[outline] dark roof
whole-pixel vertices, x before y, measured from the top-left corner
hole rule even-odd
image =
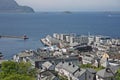
[[[58,77],[57,77],[50,71],[44,71],[39,74],[45,77],[41,77],[43,78],[40,80],[59,80]]]
[[[86,71],[90,71],[89,72],[94,74],[95,73],[97,72],[95,70],[91,68],[87,68]]]
[[[117,71],[120,67],[120,66],[115,66],[113,67],[109,67],[101,70],[97,72],[97,74],[98,76],[103,78],[114,77],[115,73],[117,73]]]
[[[57,64],[56,67],[57,68],[62,68],[71,73],[74,73],[77,69],[78,71],[79,67],[75,65],[74,64],[69,62],[70,63],[66,62],[63,62],[65,63],[61,62]]]

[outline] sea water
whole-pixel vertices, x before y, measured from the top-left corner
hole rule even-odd
[[[89,33],[93,35],[104,35],[114,37],[120,37],[120,13],[113,13],[95,12],[77,12],[71,13],[53,12],[44,13],[40,12],[42,13],[32,13],[14,14],[0,14],[0,35],[20,36],[26,35],[30,38],[27,40],[18,39],[2,38],[0,40],[0,52],[2,52],[4,56],[5,59],[11,59],[13,55],[17,54],[21,51],[28,49],[36,50],[38,48],[43,47],[43,46],[39,40],[47,35],[51,35],[54,33],[71,33],[82,34],[86,35]]]

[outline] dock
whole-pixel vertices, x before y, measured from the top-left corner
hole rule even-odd
[[[0,35],[0,38],[13,38],[24,39],[24,40],[29,39],[26,35],[20,36],[12,36]]]

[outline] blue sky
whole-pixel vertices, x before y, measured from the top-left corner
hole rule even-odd
[[[21,5],[26,5],[31,7],[36,11],[120,11],[120,0],[15,0]]]

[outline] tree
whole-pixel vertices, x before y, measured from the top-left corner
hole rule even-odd
[[[29,63],[22,62],[18,63],[13,61],[6,61],[2,63],[2,65],[0,75],[0,80],[35,80],[36,73],[36,69],[31,68],[31,64]]]
[[[29,76],[22,75],[18,74],[13,74],[3,79],[4,80],[34,80],[34,78],[32,78]]]
[[[2,72],[11,74],[12,73],[17,73],[17,72],[19,68],[19,64],[18,66],[17,62],[10,61],[6,61],[2,63],[2,67],[1,68]]]
[[[120,68],[117,72],[116,76],[116,80],[120,80]]]
[[[62,80],[68,80],[67,76],[60,76],[59,74],[59,79]]]
[[[103,66],[97,67],[96,67],[91,64],[84,64],[80,65],[80,68],[91,68],[96,70],[97,71],[102,70],[100,69],[104,69],[104,67]]]

